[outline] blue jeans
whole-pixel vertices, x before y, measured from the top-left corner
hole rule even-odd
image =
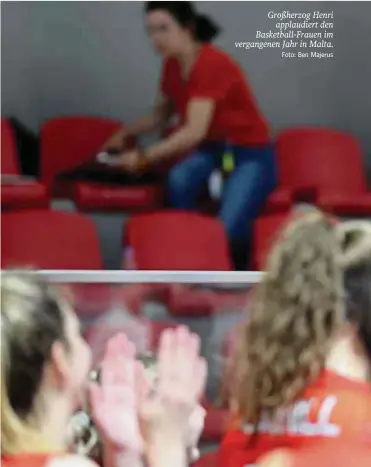
[[[236,146],[228,147],[234,154],[235,167],[232,173],[227,177],[222,196],[219,217],[224,224],[231,244],[247,241],[250,234],[253,221],[269,195],[277,184],[277,172],[273,146],[268,145],[261,147],[248,147]],[[213,170],[221,167],[223,156],[227,148],[224,143],[205,143],[196,151],[184,160],[173,167],[168,176],[168,197],[171,207],[188,210],[196,210],[199,197]]]

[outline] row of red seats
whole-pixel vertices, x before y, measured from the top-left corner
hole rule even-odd
[[[340,215],[371,215],[371,193],[368,189],[363,164],[363,155],[357,140],[349,135],[335,130],[323,128],[298,128],[280,131],[276,140],[276,149],[279,172],[279,185],[269,198],[264,209],[265,213],[275,213],[288,210],[295,202],[302,201],[310,202],[325,210]],[[119,122],[107,119],[87,117],[68,117],[49,120],[40,129],[40,143],[41,181],[2,185],[2,208],[46,206],[51,197],[61,196],[72,199],[80,210],[117,210],[121,211],[142,210],[154,210],[161,206],[163,201],[162,186],[156,184],[144,186],[117,186],[81,181],[70,183],[57,180],[58,175],[92,159],[106,139],[121,126]],[[19,174],[16,147],[11,126],[7,120],[1,119],[2,133],[1,145],[3,174]]]
[[[47,206],[52,198],[68,198],[74,201],[77,207],[82,211],[101,210],[120,211],[143,210],[152,210],[162,205],[162,191],[160,186],[153,185],[139,186],[122,186],[95,183],[82,181],[72,182],[58,180],[58,176],[64,172],[72,170],[84,163],[93,160],[103,143],[116,131],[120,128],[121,124],[115,120],[87,117],[70,117],[52,119],[44,124],[40,131],[40,158],[41,176],[39,181],[20,179],[15,182],[2,183],[2,207],[6,209],[17,208],[37,208]],[[9,121],[1,118],[1,132],[2,174],[11,175],[20,175],[17,151],[13,131]]]
[[[1,217],[2,242],[1,247],[2,267],[21,266],[27,265],[44,269],[102,269],[102,259],[99,247],[99,239],[93,222],[83,215],[46,210],[23,210],[3,213]],[[230,270],[231,266],[224,229],[218,220],[197,214],[174,211],[138,215],[131,218],[125,239],[132,250],[136,268],[150,270]],[[76,309],[84,314],[82,318],[93,318],[94,314],[101,315],[107,304],[121,300],[132,312],[140,317],[141,306],[149,297],[160,299],[166,304],[171,314],[178,316],[207,316],[213,313],[241,309],[247,303],[248,295],[206,290],[192,290],[180,285],[165,284],[159,287],[143,284],[112,289],[95,284],[75,287]],[[207,415],[202,440],[219,441],[229,417],[228,411],[215,409],[209,401],[204,400]],[[257,249],[261,245],[260,240],[265,239],[262,248],[266,249],[287,217],[282,214],[263,217],[255,222],[255,234]],[[94,348],[110,333],[109,325],[93,324],[86,332],[86,339]],[[160,331],[173,323],[151,323],[151,348],[156,348]],[[266,251],[258,251],[257,263],[260,267]],[[92,309],[86,309],[86,303],[99,304]],[[226,356],[231,346],[228,342],[224,348]]]
[[[27,265],[45,269],[102,269],[102,259],[99,247],[99,239],[93,222],[87,217],[77,214],[46,210],[25,210],[2,213],[1,218],[2,243],[1,247],[2,267],[21,266]],[[216,219],[196,214],[176,212],[135,215],[130,221],[128,239],[135,254],[135,261],[139,269],[227,270],[231,269],[223,226]],[[142,302],[152,296],[161,296],[174,316],[206,316],[224,307],[225,311],[243,308],[247,299],[247,294],[236,294],[203,290],[191,291],[185,287],[165,284],[160,289],[144,284],[113,289],[94,284],[74,287],[77,312],[83,313],[81,317],[90,319],[102,314],[102,312],[113,299],[116,304],[120,300],[141,319],[140,312]],[[228,418],[228,411],[215,409],[207,399],[202,402],[207,410],[207,415],[202,440],[219,441]],[[101,342],[109,337],[110,325],[98,323],[87,328],[86,339],[92,347],[97,348]],[[153,351],[156,347],[160,333],[164,328],[174,326],[172,322],[150,322],[151,332],[150,346]],[[86,303],[99,304],[92,309],[86,309]],[[178,250],[187,253],[178,255]],[[224,346],[226,353],[229,346]]]
[[[223,225],[215,218],[194,213],[174,211],[159,211],[155,213],[140,214],[133,216],[128,223],[123,240],[124,247],[131,250],[131,262],[122,265],[125,269],[152,270],[193,270],[226,271],[233,269],[228,250],[228,244]],[[103,263],[98,236],[94,222],[87,217],[78,214],[47,210],[29,210],[3,212],[1,218],[1,253],[2,267],[10,267],[27,265],[41,269],[86,270],[103,270]],[[164,302],[172,313],[178,316],[206,316],[236,308],[246,301],[246,294],[232,294],[225,291],[193,290],[181,285],[153,285],[143,284],[125,288],[125,295],[133,309],[138,313],[144,300],[152,299]],[[266,253],[275,237],[278,230],[287,217],[287,213],[260,217],[255,223],[253,256],[256,269],[262,270]]]

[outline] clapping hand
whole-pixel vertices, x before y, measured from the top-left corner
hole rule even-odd
[[[164,331],[160,340],[158,356],[158,377],[156,391],[152,396],[145,399],[141,405],[141,417],[146,426],[147,433],[154,434],[158,431],[166,432],[168,436],[180,435],[186,444],[189,433],[189,421],[192,414],[199,407],[198,403],[204,391],[206,380],[207,369],[205,360],[200,357],[200,340],[198,336],[192,333],[185,327],[180,327],[174,330],[170,329]]]
[[[200,357],[200,338],[183,326],[173,330],[167,329],[161,336],[158,355],[158,377],[155,390],[151,392],[142,364],[135,360],[135,348],[123,334],[116,336],[109,341],[101,367],[101,380],[100,385],[93,383],[90,387],[92,417],[105,444],[121,451],[127,451],[141,455],[154,449],[157,454],[157,463],[161,465],[163,458],[167,456],[168,443],[173,443],[174,448],[184,452],[190,443],[190,417],[200,408],[198,403],[205,388],[207,368],[205,360]],[[205,413],[199,413],[202,419]],[[192,439],[191,444],[197,441]]]
[[[128,340],[124,334],[119,334],[109,340],[103,361],[101,365],[100,384],[92,383],[90,387],[91,408],[93,421],[97,427],[104,442],[118,449],[126,449],[134,452],[141,453],[143,448],[143,441],[140,433],[138,415],[137,417],[138,405],[137,376],[142,370],[139,363],[135,359],[135,347]]]

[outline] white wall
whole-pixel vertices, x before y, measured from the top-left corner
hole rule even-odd
[[[108,115],[128,120],[145,111],[151,104],[158,80],[159,64],[150,47],[145,32],[141,2],[2,2],[2,114],[18,117],[36,131],[42,120],[61,114],[82,113]],[[261,105],[275,129],[297,124],[314,125],[329,125],[352,132],[360,139],[371,160],[371,62],[370,58],[371,4],[367,2],[224,2],[197,2],[199,10],[210,13],[225,29],[218,43],[240,61],[248,76]],[[268,11],[311,11],[315,9],[324,12],[334,10],[335,58],[325,60],[302,60],[282,59],[279,52],[273,49],[247,51],[235,47],[235,41],[253,40],[256,29],[268,30],[273,26],[267,15]]]

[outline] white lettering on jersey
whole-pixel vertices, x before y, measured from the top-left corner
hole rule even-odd
[[[327,396],[323,402],[320,407],[318,419],[318,422],[322,429],[323,430],[322,435],[326,437],[336,437],[340,435],[341,431],[341,427],[335,424],[331,423],[331,417],[338,400],[336,396]]]
[[[323,399],[320,405],[316,419],[317,420],[311,421],[311,408],[316,399],[301,400],[294,404],[289,409],[283,410],[279,413],[275,421],[270,420],[265,413],[257,427],[258,433],[299,435],[308,436],[338,437],[341,433],[341,427],[331,422],[333,412],[338,401],[337,397],[333,395],[329,395]],[[242,427],[244,433],[249,434],[253,433],[254,429],[254,425],[248,424]]]

